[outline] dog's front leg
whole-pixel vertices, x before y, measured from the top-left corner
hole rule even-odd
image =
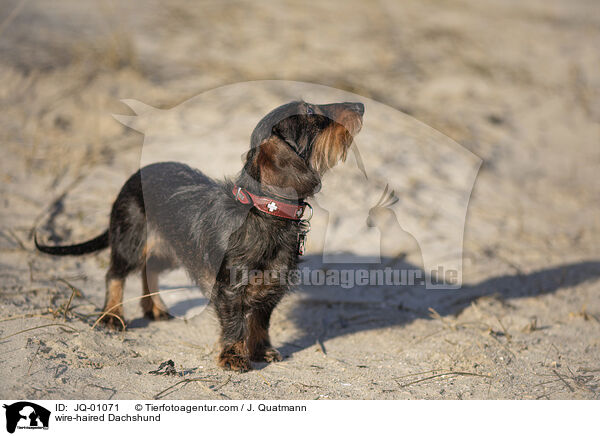
[[[214,304],[221,327],[221,351],[218,358],[218,365],[226,369],[242,372],[251,371],[251,366],[249,357],[249,353],[246,342],[247,334],[247,319],[242,299],[241,290],[238,288],[220,287],[214,300]]]
[[[247,346],[251,360],[256,361],[274,362],[283,360],[280,354],[271,344],[268,332],[271,314],[277,302],[267,301],[252,308],[247,315],[248,336],[247,337]]]

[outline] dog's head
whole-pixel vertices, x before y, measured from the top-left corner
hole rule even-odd
[[[301,101],[296,101],[278,107],[265,116],[254,129],[251,139],[251,149],[248,154],[245,170],[250,176],[260,183],[264,191],[285,197],[305,198],[317,192],[320,186],[320,179],[324,172],[346,158],[348,150],[355,135],[361,130],[364,107],[362,103],[340,103],[321,105],[312,104]]]

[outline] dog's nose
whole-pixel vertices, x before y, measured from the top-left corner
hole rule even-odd
[[[362,116],[364,113],[364,105],[361,103],[353,103],[350,109]]]

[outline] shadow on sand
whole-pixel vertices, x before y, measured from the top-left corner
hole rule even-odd
[[[486,296],[495,296],[501,300],[505,300],[547,294],[600,277],[600,262],[587,261],[579,263],[561,265],[527,274],[504,275],[487,279],[479,283],[456,290],[427,290],[423,285],[415,286],[375,286],[344,289],[340,286],[302,286],[299,292],[304,296],[292,310],[292,317],[295,324],[302,334],[291,342],[286,343],[279,349],[285,357],[298,351],[314,345],[318,341],[323,342],[336,337],[364,331],[400,325],[410,322],[418,318],[430,318],[429,307],[443,316],[459,313],[477,299]],[[387,267],[395,269],[415,269],[414,265],[385,259],[379,264],[365,264],[358,258],[352,263],[323,265],[319,256],[308,256],[303,264],[311,269],[331,269],[348,270],[381,269]]]

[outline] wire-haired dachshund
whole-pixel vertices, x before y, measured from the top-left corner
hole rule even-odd
[[[279,276],[284,272],[296,269],[308,228],[302,216],[308,204],[303,201],[319,190],[323,172],[345,158],[354,137],[361,129],[364,106],[360,103],[344,103],[317,105],[296,101],[276,108],[264,117],[254,129],[243,169],[236,180],[215,181],[184,164],[172,162],[156,163],[142,168],[125,183],[112,207],[109,229],[101,235],[84,243],[67,246],[45,246],[35,242],[40,251],[55,255],[81,255],[111,246],[110,266],[106,276],[106,298],[101,322],[110,327],[123,326],[122,296],[125,279],[132,272],[142,270],[144,297],[141,301],[145,316],[154,319],[169,318],[168,312],[158,293],[158,273],[183,265],[192,279],[202,288],[210,291],[210,300],[216,311],[221,326],[219,366],[238,371],[251,370],[250,361],[280,361],[282,356],[271,344],[268,332],[271,313],[288,289],[289,284]],[[260,283],[244,281],[238,271],[269,271]]]

